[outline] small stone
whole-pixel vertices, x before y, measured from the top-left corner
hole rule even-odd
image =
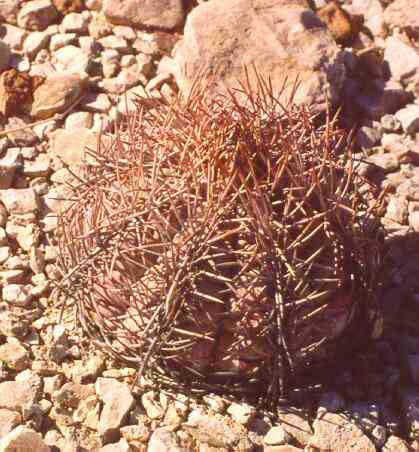
[[[314,431],[314,435],[309,444],[321,450],[340,450],[342,451],[357,450],[365,452],[376,452],[375,446],[372,442],[362,431],[357,425],[351,423],[348,418],[340,414],[328,413],[324,413],[321,417],[315,420],[313,425]]]
[[[244,431],[230,427],[225,418],[217,418],[205,415],[199,410],[193,410],[190,414],[186,423],[182,424],[182,429],[191,435],[194,439],[203,443],[208,443],[210,446],[235,450],[252,450],[253,446]]]
[[[10,258],[12,254],[12,252],[9,246],[0,246],[0,264],[2,264]]]
[[[68,130],[76,131],[81,128],[91,129],[93,122],[93,116],[91,112],[78,111],[68,115],[65,121],[65,129]]]
[[[246,425],[255,418],[257,412],[256,408],[250,405],[243,403],[233,403],[228,407],[227,412],[229,413],[233,420],[242,425]]]
[[[396,436],[390,436],[387,440],[382,450],[382,452],[407,452],[411,451],[407,442],[400,438]]]
[[[356,135],[356,139],[358,146],[364,149],[369,149],[373,147],[378,144],[382,136],[382,132],[381,128],[380,123],[376,122],[372,122],[371,126],[362,126],[358,131]]]
[[[62,31],[65,33],[70,33],[83,34],[88,32],[88,19],[85,15],[81,13],[77,13],[73,12],[74,13],[69,13],[65,15],[63,20],[61,24]]]
[[[106,49],[111,49],[123,54],[129,53],[130,49],[130,48],[127,42],[123,37],[119,36],[111,35],[109,35],[100,39],[99,38],[99,43]]]
[[[208,407],[216,413],[222,414],[225,412],[226,408],[226,404],[224,400],[219,396],[215,395],[207,395],[203,397],[204,402],[206,403]]]
[[[395,36],[391,36],[387,38],[385,45],[384,61],[387,62],[391,74],[394,79],[407,83],[408,81],[413,79],[418,72],[419,68],[419,52],[414,48]]]
[[[50,452],[50,447],[46,445],[40,434],[33,430],[24,426],[18,426],[8,434],[0,440],[0,452],[24,452],[28,451],[45,452]]]
[[[388,203],[386,213],[386,217],[399,223],[400,224],[407,224],[408,216],[408,202],[406,198],[401,196],[391,196]]]
[[[51,172],[51,168],[49,159],[47,158],[45,154],[40,154],[34,161],[30,161],[26,160],[23,166],[23,174],[31,178],[43,177],[47,177]]]
[[[419,105],[415,104],[410,104],[405,107],[397,112],[395,116],[400,122],[404,131],[408,134],[413,135],[419,131]]]
[[[179,448],[176,434],[168,429],[162,428],[157,428],[152,434],[149,441],[148,446],[147,452],[159,452],[163,451],[180,452],[184,449]]]
[[[123,1],[117,0],[104,0],[103,7],[103,12],[110,23],[117,25],[124,25],[131,26],[135,28],[142,27],[156,27],[162,29],[171,30],[176,28],[181,25],[184,19],[185,12],[181,0],[156,0],[152,2],[145,0],[127,0]]]
[[[151,391],[144,393],[141,398],[142,404],[145,410],[146,410],[147,416],[151,419],[158,419],[163,417],[164,413],[164,411],[160,404],[155,400],[155,395],[154,391]]]
[[[90,112],[107,113],[110,109],[112,105],[110,101],[108,96],[104,93],[89,93],[84,99],[82,105],[84,109]]]
[[[0,409],[0,438],[2,438],[12,431],[15,427],[22,423],[22,419],[21,415],[17,412],[4,409]]]
[[[17,20],[19,27],[35,31],[42,31],[57,20],[58,16],[57,11],[50,0],[32,0],[34,1],[25,2],[18,13]]]
[[[62,385],[63,381],[63,376],[60,374],[49,377],[44,377],[43,380],[44,384],[43,391],[45,394],[52,395],[52,394],[60,389]]]
[[[17,170],[21,168],[22,162],[21,152],[19,148],[13,148],[8,148],[5,154],[0,160],[0,189],[6,189],[11,188],[12,183]]]
[[[82,424],[87,427],[93,430],[97,430],[99,426],[100,406],[99,400],[95,394],[81,401],[78,407],[73,414],[73,421]]]
[[[106,19],[102,11],[93,13],[92,18],[88,26],[89,35],[95,39],[99,39],[112,33],[112,27]]]
[[[9,368],[17,371],[21,371],[29,367],[30,363],[30,355],[28,351],[24,347],[18,343],[6,343],[0,346],[0,360],[4,362]]]
[[[1,383],[0,384],[0,408],[7,409],[21,413],[24,406],[28,406],[31,404],[35,403],[39,395],[38,389],[27,382],[13,381],[6,381]]]
[[[17,117],[9,117],[7,124],[7,129],[20,129],[9,133],[8,136],[9,140],[16,146],[30,146],[34,145],[37,141],[37,137],[34,131],[29,127],[27,127],[27,123],[22,119]]]
[[[23,270],[20,269],[16,270],[8,270],[0,271],[0,283],[4,286],[15,283],[17,284],[22,283],[26,272]]]
[[[126,439],[129,442],[137,441],[143,443],[148,442],[150,435],[150,430],[144,423],[140,423],[136,425],[131,425],[123,427],[120,430],[122,437]]]
[[[68,45],[61,48],[54,53],[54,56],[60,68],[64,71],[71,72],[79,74],[83,74],[88,73],[91,66],[90,56],[84,51],[78,47],[72,45]]]
[[[127,385],[112,379],[102,378],[98,378],[95,385],[96,392],[104,403],[103,409],[101,413],[99,422],[98,433],[107,441],[111,440],[115,436],[116,436],[120,428],[128,418],[129,413],[134,405],[134,399]]]
[[[7,337],[14,337],[23,338],[27,334],[28,328],[28,321],[20,318],[14,314],[9,311],[0,312],[0,334]]]
[[[11,304],[16,306],[25,307],[29,305],[32,299],[30,292],[30,286],[26,285],[18,284],[8,284],[3,287],[3,300]]]
[[[10,214],[24,214],[38,211],[38,200],[36,194],[33,189],[8,189],[6,190],[0,190],[0,199]]]
[[[375,165],[379,167],[383,170],[385,174],[397,171],[400,166],[400,160],[398,156],[389,152],[388,154],[380,154],[374,155],[368,158],[368,161]]]
[[[34,59],[38,52],[43,49],[47,48],[49,42],[50,36],[43,32],[36,32],[36,31],[29,34],[24,43],[23,48],[24,53],[31,59]]]
[[[282,426],[273,426],[267,433],[264,438],[263,440],[264,444],[270,446],[283,445],[288,443],[291,442],[291,436],[284,430]]]
[[[385,114],[381,119],[381,125],[384,131],[389,133],[398,132],[401,130],[401,124],[399,120],[396,116],[388,114]]]
[[[313,431],[306,417],[303,413],[293,409],[294,410],[278,410],[278,419],[283,429],[297,441],[299,445],[304,446],[309,444]]]
[[[43,84],[38,87],[34,93],[34,100],[32,106],[31,115],[38,119],[46,119],[52,117],[54,114],[63,112],[81,96],[83,91],[84,82],[80,75],[76,74],[60,74],[47,77]],[[64,46],[64,49],[69,48]]]
[[[90,358],[87,362],[79,367],[74,367],[72,374],[73,380],[78,383],[84,383],[88,382],[93,381],[101,374],[105,367],[105,357],[100,354],[96,354]]]
[[[52,51],[56,51],[59,49],[68,45],[74,44],[77,38],[77,34],[75,33],[61,33],[59,34],[55,34],[51,36],[50,45],[50,50]]]
[[[99,137],[98,133],[94,133],[87,129],[80,129],[77,134],[71,131],[63,129],[59,129],[51,134],[49,153],[52,157],[58,157],[67,165],[71,166],[83,163],[86,158],[87,162],[92,161],[86,152],[86,148],[94,150],[97,148]],[[105,143],[106,145],[106,137],[102,137]]]

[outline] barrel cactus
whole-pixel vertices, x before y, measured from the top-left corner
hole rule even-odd
[[[381,256],[380,231],[374,218],[374,205],[365,196],[365,181],[358,174],[344,134],[330,118],[321,126],[308,107],[275,97],[269,81],[258,79],[257,87],[243,81],[235,91],[208,95],[211,77],[200,77],[187,98],[162,99],[150,109],[150,102],[139,102],[137,112],[130,113],[111,143],[96,150],[93,163],[86,167],[85,179],[75,190],[74,200],[61,217],[58,236],[62,274],[61,289],[74,299],[79,324],[94,341],[132,365],[156,384],[198,393],[213,392],[256,398],[272,404],[320,380],[335,366],[377,332],[379,313],[376,294]]]

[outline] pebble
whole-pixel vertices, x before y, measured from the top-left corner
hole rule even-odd
[[[413,135],[419,131],[419,105],[415,104],[410,104],[405,107],[397,112],[395,116],[400,122],[402,126],[404,132],[408,134]]]
[[[50,0],[33,0],[24,3],[17,16],[17,22],[19,27],[35,31],[43,31],[57,20],[59,14]]]
[[[6,381],[1,383],[0,384],[0,408],[7,409],[13,411],[22,412],[23,407],[35,403],[40,395],[38,389],[26,381]]]
[[[124,425],[128,419],[129,413],[134,406],[134,399],[128,386],[113,379],[105,378],[98,378],[95,384],[96,393],[103,402],[104,404],[100,417],[98,429],[98,434],[107,441],[118,435],[119,428]]]

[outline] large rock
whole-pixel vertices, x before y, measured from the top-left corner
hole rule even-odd
[[[197,6],[189,15],[186,22],[183,39],[178,45],[175,51],[175,59],[178,65],[176,77],[179,86],[184,93],[188,93],[195,78],[203,69],[216,69],[218,73],[216,90],[225,87],[237,87],[236,80],[244,78],[244,65],[249,66],[254,65],[261,76],[265,78],[270,77],[276,94],[280,90],[287,76],[287,86],[283,98],[290,93],[298,75],[300,86],[294,100],[298,103],[313,102],[318,110],[324,110],[327,96],[332,103],[337,102],[345,77],[345,71],[341,55],[331,35],[324,24],[307,5],[306,0],[281,0],[274,2],[266,0],[215,0]],[[255,83],[255,74],[250,70],[250,81]]]
[[[105,0],[103,6],[103,10],[107,19],[113,24],[126,25],[134,27],[148,27],[171,30],[180,26],[184,20],[185,14],[184,8],[181,0]]]
[[[56,74],[46,79],[45,82],[36,89],[33,95],[33,101],[31,113],[32,116],[38,119],[43,119],[48,118],[57,113],[60,113],[66,110],[73,102],[79,98],[82,93],[83,87],[83,79],[77,74]]]
[[[16,412],[5,409],[0,409],[0,439],[9,433],[17,426],[22,422],[22,418],[20,414]]]

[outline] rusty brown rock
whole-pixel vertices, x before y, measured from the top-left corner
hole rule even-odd
[[[13,116],[28,110],[32,101],[32,94],[34,89],[42,83],[43,78],[39,77],[32,77],[24,72],[20,72],[13,68],[0,74],[0,113],[6,116]]]

